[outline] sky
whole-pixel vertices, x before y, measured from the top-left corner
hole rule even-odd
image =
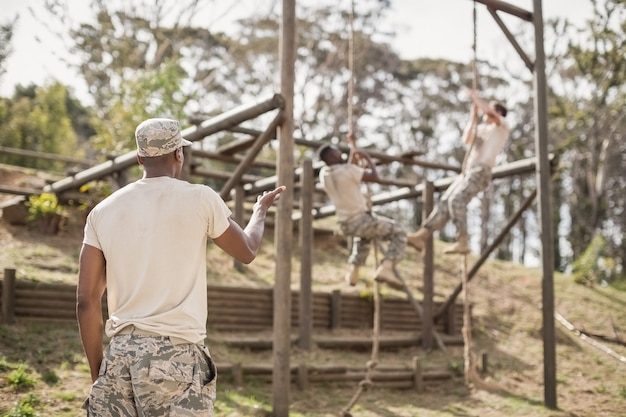
[[[469,0],[393,0],[387,23],[398,33],[392,45],[402,58],[417,58],[421,57],[442,58],[469,63],[473,57],[473,2]],[[19,15],[19,19],[12,43],[14,50],[7,63],[7,71],[0,80],[0,96],[10,96],[17,84],[27,85],[31,83],[44,85],[55,80],[74,87],[75,93],[80,97],[86,86],[80,84],[79,77],[60,58],[71,59],[64,43],[52,36],[45,28],[45,24],[36,20],[28,10],[41,7],[41,0],[0,0],[0,8],[3,12],[0,23],[5,23]],[[483,4],[477,4],[477,54],[479,58],[498,64],[505,61],[522,62]],[[205,21],[209,30],[228,30],[228,23],[246,15],[251,9],[258,13],[281,5],[281,0],[215,0],[209,16]],[[555,17],[567,18],[578,26],[591,16],[590,0],[543,0],[543,10],[544,20]],[[87,0],[65,0],[75,21],[79,21],[90,14]],[[512,32],[521,27],[532,33],[533,26],[505,13],[499,14]],[[533,0],[510,0],[508,3],[529,11],[533,10]],[[327,1],[330,7],[351,7],[351,0],[342,0],[331,2]],[[301,0],[306,3],[313,0]]]

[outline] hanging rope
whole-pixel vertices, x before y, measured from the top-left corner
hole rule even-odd
[[[354,92],[354,40],[355,36],[354,25],[354,17],[355,13],[354,9],[354,0],[351,0],[351,7],[349,23],[350,29],[348,48],[348,67],[349,71],[348,94],[347,100],[348,124],[348,131],[355,133],[355,128],[353,104]]]
[[[341,417],[351,417],[351,409],[355,406],[362,394],[366,391],[373,385],[372,378],[374,370],[378,364],[379,349],[380,341],[380,320],[381,310],[380,306],[381,302],[380,285],[378,281],[374,281],[374,311],[372,337],[372,350],[370,358],[366,365],[366,372],[364,377],[359,383],[353,396],[341,412]],[[348,58],[348,63],[349,75],[347,105],[348,121],[348,132],[355,135],[356,125],[354,118],[354,40],[355,36],[354,25],[354,19],[355,13],[354,0],[351,0],[351,7],[349,24],[350,28]],[[372,242],[374,247],[375,263],[375,270],[379,267],[378,252],[378,243],[375,238]],[[369,210],[372,206],[370,187],[368,185],[366,196]],[[356,150],[356,142],[352,144]]]
[[[474,0],[473,5],[473,42],[472,46],[473,52],[472,69],[473,73],[472,84],[472,88],[477,91],[478,87],[478,69],[477,38],[477,5],[475,0]],[[465,155],[462,165],[461,173],[464,173],[466,168],[467,160],[470,154],[474,144],[473,140]],[[477,133],[478,121],[478,115],[476,112],[473,116],[474,130],[473,134],[475,139]]]

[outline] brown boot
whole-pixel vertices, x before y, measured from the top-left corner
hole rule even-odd
[[[469,253],[468,241],[468,237],[465,233],[465,235],[459,235],[457,242],[445,249],[444,252],[446,254],[465,254]]]
[[[355,286],[359,279],[359,266],[354,264],[350,264],[349,269],[345,276],[345,282],[351,286]]]
[[[395,263],[394,261],[387,259],[386,258],[376,271],[374,279],[380,283],[385,283],[396,289],[403,290],[404,286],[403,282],[396,276],[394,271]]]
[[[431,233],[427,228],[423,227],[417,231],[413,233],[407,233],[407,243],[421,252],[423,250],[426,240],[430,237]]]

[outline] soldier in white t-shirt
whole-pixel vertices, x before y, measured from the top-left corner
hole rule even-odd
[[[403,226],[385,217],[372,213],[362,190],[362,182],[374,182],[379,178],[374,163],[366,152],[355,149],[353,136],[349,133],[348,138],[351,145],[351,152],[347,159],[337,146],[329,144],[322,145],[317,152],[319,159],[325,162],[326,166],[321,169],[319,175],[320,183],[335,206],[338,222],[343,235],[353,237],[352,249],[349,259],[350,268],[345,278],[348,284],[355,285],[359,278],[359,267],[364,265],[374,239],[379,239],[388,243],[383,261],[375,273],[374,279],[384,282],[397,289],[404,289],[403,283],[395,276],[394,269],[395,265],[404,255],[406,247],[406,231]]]
[[[192,144],[181,136],[179,122],[169,119],[157,118],[144,121],[136,128],[137,159],[144,171],[142,178],[116,191],[93,208],[87,218],[79,261],[77,297],[77,314],[81,338],[91,372],[93,384],[85,406],[88,416],[186,415],[213,415],[216,371],[205,343],[207,314],[206,247],[209,238],[224,251],[243,263],[249,263],[255,258],[263,236],[266,213],[285,187],[279,187],[258,197],[249,224],[243,229],[232,220],[230,210],[216,192],[207,186],[179,180],[184,160],[183,148]],[[103,329],[102,298],[106,288],[108,317]],[[111,340],[103,352],[103,330]]]
[[[443,252],[448,253],[469,253],[467,226],[467,205],[476,194],[487,188],[491,180],[491,174],[496,158],[504,148],[509,137],[509,126],[505,119],[508,110],[503,104],[493,101],[489,103],[481,99],[475,90],[469,90],[468,94],[473,102],[470,115],[470,119],[464,130],[463,137],[465,145],[470,145],[470,149],[460,175],[453,182],[442,196],[437,205],[418,231],[408,234],[408,244],[420,250],[423,248],[426,239],[436,230],[440,229],[451,217],[457,229],[457,241]],[[478,115],[479,110],[483,112],[483,122],[477,125]]]

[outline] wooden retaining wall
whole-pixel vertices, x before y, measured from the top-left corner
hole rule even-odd
[[[423,370],[422,359],[415,358],[410,366],[378,366],[371,376],[372,383],[381,388],[406,389],[413,389],[419,392],[423,391],[426,382],[430,387],[434,383],[452,379],[455,375],[448,369],[437,369]],[[338,365],[310,366],[301,364],[290,367],[290,382],[303,390],[307,389],[309,385],[318,383],[348,386],[353,386],[366,378],[366,369],[354,367]],[[254,379],[268,383],[272,383],[273,367],[269,364],[253,364],[247,365],[227,363],[216,363],[220,380],[233,383],[238,386],[242,386],[247,379]]]
[[[208,285],[208,296],[209,326],[213,329],[219,331],[247,332],[271,329],[273,324],[273,288],[245,288]],[[34,282],[23,280],[14,280],[5,273],[5,280],[0,282],[2,322],[9,323],[16,317],[25,317],[46,319],[75,320],[76,296],[76,285]],[[372,328],[373,314],[373,300],[352,294],[342,294],[339,290],[331,293],[318,292],[313,294],[313,329],[365,329]],[[381,312],[381,330],[420,332],[422,327],[421,320],[407,299],[395,297],[386,297],[382,299]],[[440,334],[459,335],[462,327],[462,308],[452,304],[451,310],[446,319],[436,324],[435,328]],[[291,321],[293,327],[298,328],[298,291],[292,292]],[[106,296],[102,303],[106,318]],[[436,303],[436,310],[441,305]],[[5,287],[10,291],[5,293]]]

